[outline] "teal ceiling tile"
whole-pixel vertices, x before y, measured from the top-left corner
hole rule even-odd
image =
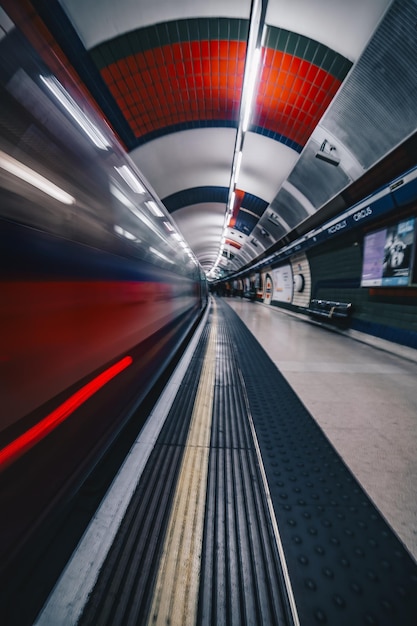
[[[318,44],[315,49],[314,54],[312,61],[316,66],[322,67],[322,65],[324,61],[326,55],[327,49],[325,46]]]
[[[180,40],[179,36],[178,25],[177,21],[167,22],[167,29],[170,43],[178,42]]]
[[[309,40],[304,36],[298,34],[297,39],[296,50],[295,52],[296,56],[302,58],[306,58],[306,54]]]
[[[182,42],[189,41],[189,37],[188,20],[184,19],[185,20],[179,20],[177,24],[178,28],[179,40]]]
[[[208,20],[203,18],[198,18],[198,24],[199,34],[198,38],[201,40],[208,40],[209,38],[209,27]]]
[[[229,21],[229,39],[234,41],[239,40],[240,36],[239,26],[240,28],[239,20],[234,19]]]
[[[289,32],[283,29],[280,29],[277,34],[278,34],[278,38],[276,44],[276,49],[282,51],[286,51],[288,47],[290,34]]]
[[[221,18],[220,20],[219,18],[219,39],[225,40],[229,40],[230,24],[231,20],[225,18]]]
[[[199,20],[195,19],[192,19],[188,20],[188,26],[190,41],[196,41],[200,39]]]

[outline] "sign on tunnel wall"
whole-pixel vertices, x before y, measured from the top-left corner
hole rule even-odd
[[[375,231],[366,235],[364,242],[364,253],[361,286],[404,286],[409,284],[414,240],[414,217],[400,222],[393,226]]]
[[[284,265],[272,270],[273,291],[272,292],[272,301],[287,302],[291,302],[293,293],[293,282],[292,269],[290,265]]]

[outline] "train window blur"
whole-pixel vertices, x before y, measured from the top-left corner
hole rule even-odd
[[[83,244],[103,249],[109,253],[141,259],[183,275],[196,274],[197,262],[183,239],[151,193],[103,118],[102,119],[71,83],[71,94],[60,81],[52,75],[22,35],[15,28],[0,41],[0,156],[0,183],[2,190],[1,217]],[[55,197],[46,191],[48,183],[55,192]],[[19,173],[19,166],[26,175]],[[63,203],[62,198],[71,199]]]

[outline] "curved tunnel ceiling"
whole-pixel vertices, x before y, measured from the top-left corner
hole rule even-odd
[[[232,217],[225,221],[238,128],[251,13],[257,3],[249,0],[140,0],[103,0],[94,3],[83,0],[32,0],[33,5],[126,146],[128,152],[170,212],[206,271],[215,265],[227,272],[235,272],[285,237],[413,133],[417,127],[417,85],[416,0],[275,0],[259,2],[261,9],[261,62],[248,132],[242,135],[242,156]]]

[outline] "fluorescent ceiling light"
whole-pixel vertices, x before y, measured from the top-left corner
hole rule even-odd
[[[123,165],[122,167],[115,167],[115,169],[132,190],[136,193],[143,194],[145,193],[145,189],[138,179],[127,165]]]
[[[242,150],[240,150],[237,155],[236,160],[236,164],[235,168],[234,177],[235,182],[237,181],[239,174],[241,165],[242,157]]]
[[[230,202],[229,207],[229,211],[231,215],[233,212],[235,200],[235,197],[236,195],[234,190],[231,194]]]
[[[174,232],[174,228],[172,226],[168,221],[164,221],[163,223],[169,232]]]
[[[158,217],[162,217],[165,215],[164,214],[158,206],[155,201],[152,200],[145,203],[146,205],[153,214]]]
[[[47,179],[35,171],[16,160],[0,150],[0,167],[11,174],[17,177],[33,186],[62,203],[70,205],[75,203],[75,198]]]
[[[44,84],[76,122],[97,148],[105,150],[111,146],[111,145],[104,135],[96,125],[92,123],[88,117],[54,76],[45,77],[41,75],[40,78]]]
[[[256,82],[257,81],[261,51],[258,47],[254,51],[250,66],[247,83],[245,84],[244,105],[244,112],[242,126],[242,132],[247,132],[252,111],[252,103],[254,95]]]

